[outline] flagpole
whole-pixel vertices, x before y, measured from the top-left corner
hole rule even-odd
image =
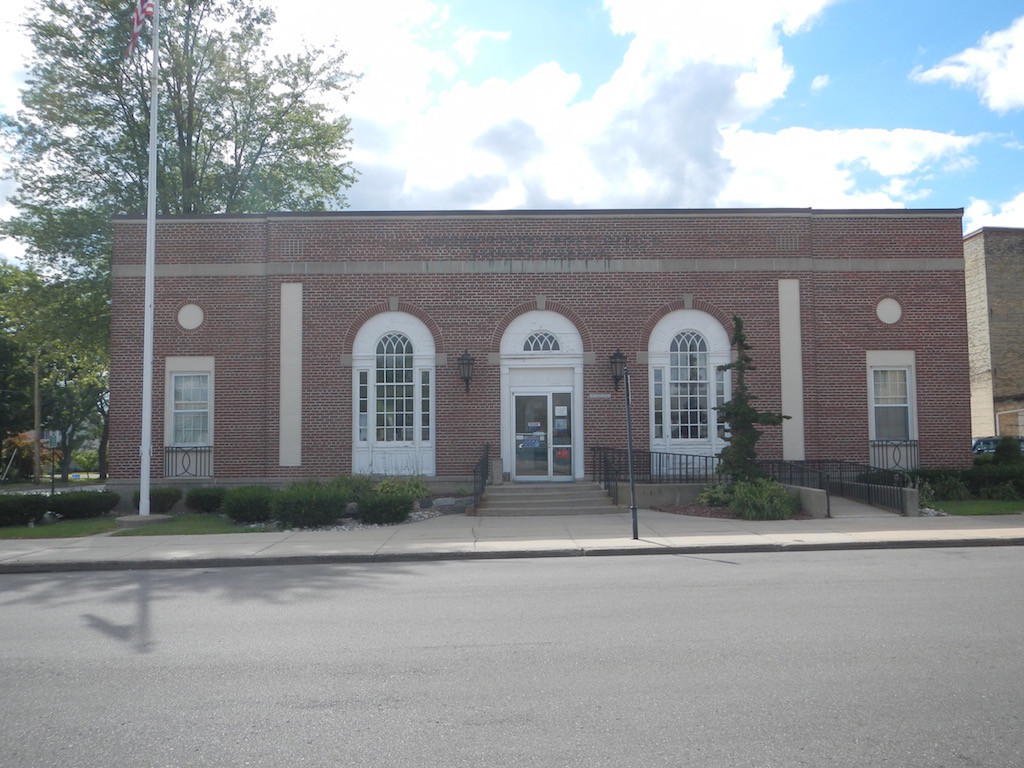
[[[157,118],[159,67],[159,0],[154,0],[152,20],[152,64],[150,76],[150,121],[145,273],[143,375],[142,398],[142,426],[140,452],[140,487],[139,514],[145,516],[150,515],[150,479],[153,450],[152,425],[152,391],[153,387],[155,272],[157,149]]]

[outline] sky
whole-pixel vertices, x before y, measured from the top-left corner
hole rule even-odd
[[[700,0],[340,0],[319,6],[270,0],[277,13],[273,44],[283,51],[335,42],[348,53],[348,67],[362,75],[347,103],[336,105],[352,119],[352,160],[360,177],[346,195],[353,210],[728,208],[963,208],[965,234],[984,226],[1024,227],[1024,5],[1017,0]],[[19,25],[28,0],[4,0],[0,17],[0,111],[16,110],[29,45]],[[0,256],[17,260],[18,245],[0,241]],[[10,193],[10,182],[0,182],[0,200]],[[0,201],[1,218],[13,211]]]

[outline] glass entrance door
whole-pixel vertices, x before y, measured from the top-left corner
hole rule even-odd
[[[514,476],[518,479],[572,479],[572,394],[568,391],[533,394],[514,394],[514,435],[515,439],[514,460]]]

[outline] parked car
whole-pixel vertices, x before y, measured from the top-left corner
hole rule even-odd
[[[999,442],[1003,438],[1000,436],[989,436],[989,437],[974,438],[972,445],[972,452],[975,454],[990,453],[994,453]],[[1021,447],[1023,453],[1024,451],[1024,437],[1018,437]]]

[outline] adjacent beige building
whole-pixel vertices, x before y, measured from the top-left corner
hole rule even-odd
[[[1024,229],[985,227],[966,236],[964,242],[971,392],[972,434],[977,437],[1001,434],[1024,435]]]

